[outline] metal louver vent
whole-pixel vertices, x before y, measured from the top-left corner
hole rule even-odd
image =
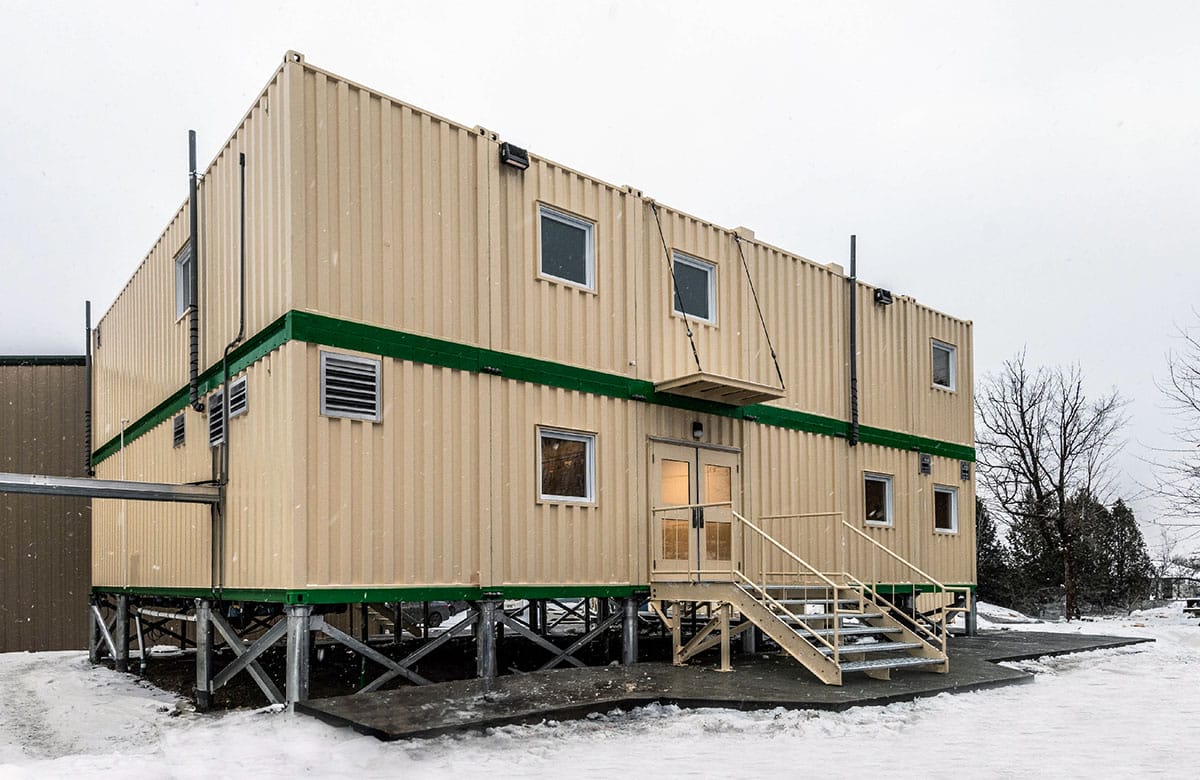
[[[372,421],[380,421],[380,360],[325,352],[321,352],[320,411],[322,415]]]
[[[223,417],[224,395],[223,391],[217,391],[210,396],[207,406],[208,418],[209,446],[214,447],[218,446],[224,442],[224,424]]]
[[[248,409],[247,378],[243,377],[230,383],[230,404],[229,413],[230,419],[246,413]]]
[[[185,435],[185,414],[179,414],[173,420],[173,447],[179,447],[184,446],[186,440]]]

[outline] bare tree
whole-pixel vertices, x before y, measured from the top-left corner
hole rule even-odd
[[[1079,615],[1077,601],[1080,530],[1085,519],[1077,516],[1071,498],[1083,492],[1099,499],[1108,492],[1111,460],[1124,443],[1118,437],[1126,420],[1122,412],[1125,402],[1115,390],[1094,400],[1087,399],[1079,366],[1028,369],[1024,352],[1005,363],[1000,373],[985,377],[977,394],[980,429],[978,433],[978,466],[984,489],[1010,517],[1033,521],[1047,547],[1061,552],[1065,593],[1064,613],[1068,620]]]
[[[1179,446],[1173,450],[1160,451],[1162,456],[1156,459],[1156,481],[1152,488],[1163,500],[1164,509],[1174,517],[1194,520],[1200,513],[1200,337],[1196,328],[1190,329],[1180,328],[1181,349],[1168,354],[1168,374],[1166,380],[1158,383],[1177,424],[1172,433]]]

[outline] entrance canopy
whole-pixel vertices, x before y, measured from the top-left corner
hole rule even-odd
[[[745,406],[783,398],[785,392],[780,388],[705,372],[697,372],[676,378],[656,383],[655,388],[656,392],[682,396],[732,406]]]

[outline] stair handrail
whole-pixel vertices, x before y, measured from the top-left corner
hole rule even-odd
[[[831,643],[822,636],[800,616],[794,614],[770,595],[765,586],[765,581],[761,584],[755,582],[738,568],[733,568],[733,573],[745,580],[778,608],[784,612],[813,637],[831,649],[834,662],[840,665],[840,632],[841,626],[839,596],[840,586],[791,550],[764,530],[736,511],[731,509],[731,513],[743,527],[749,529],[825,584],[830,591],[833,632]],[[759,562],[763,569],[762,576],[765,576],[765,560]],[[745,541],[744,535],[741,541],[744,553]],[[748,556],[742,555],[743,560]]]
[[[907,567],[933,586],[936,591],[943,595],[953,592],[968,592],[970,588],[947,586],[911,562],[863,532],[847,521],[842,520],[843,526],[859,536],[898,562]],[[939,615],[939,619],[933,623],[940,627],[940,635],[925,628],[926,633],[937,638],[944,652],[945,639],[947,635],[946,614],[947,610],[943,609]],[[872,592],[876,598],[883,598],[874,587],[870,587]],[[920,627],[920,622],[914,618],[908,622]],[[893,610],[897,614],[905,614],[899,610]],[[859,582],[864,587],[868,587],[863,583]],[[917,595],[914,591],[914,600]],[[915,612],[915,600],[913,606]]]

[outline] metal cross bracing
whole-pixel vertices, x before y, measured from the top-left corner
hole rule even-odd
[[[590,601],[544,600],[508,604],[492,599],[471,603],[461,619],[431,637],[428,627],[406,618],[400,604],[359,605],[364,616],[361,639],[333,624],[310,605],[236,604],[199,599],[192,601],[111,594],[95,594],[89,607],[89,656],[94,664],[110,657],[119,671],[129,670],[131,629],[137,643],[136,655],[143,673],[152,654],[145,635],[155,633],[176,640],[183,651],[191,643],[195,659],[197,707],[204,710],[212,706],[214,694],[242,673],[248,674],[269,702],[289,705],[308,698],[313,649],[319,639],[344,646],[364,659],[363,676],[356,694],[379,690],[400,677],[412,685],[429,685],[431,681],[415,669],[417,664],[456,639],[472,638],[476,647],[476,674],[487,681],[498,675],[497,644],[505,630],[549,654],[540,670],[566,664],[584,666],[578,651],[622,627],[621,660],[628,665],[637,661],[638,598],[598,600],[594,626]],[[370,636],[367,631],[370,610],[383,617],[390,614],[423,643],[397,660],[385,652],[387,646],[398,644],[400,634]],[[282,643],[284,652],[284,676],[282,688],[263,665],[264,656]],[[569,620],[580,620],[585,627],[565,648],[558,628]],[[369,660],[381,669],[374,679],[367,679],[365,662]],[[552,609],[562,612],[554,620],[546,619]]]

